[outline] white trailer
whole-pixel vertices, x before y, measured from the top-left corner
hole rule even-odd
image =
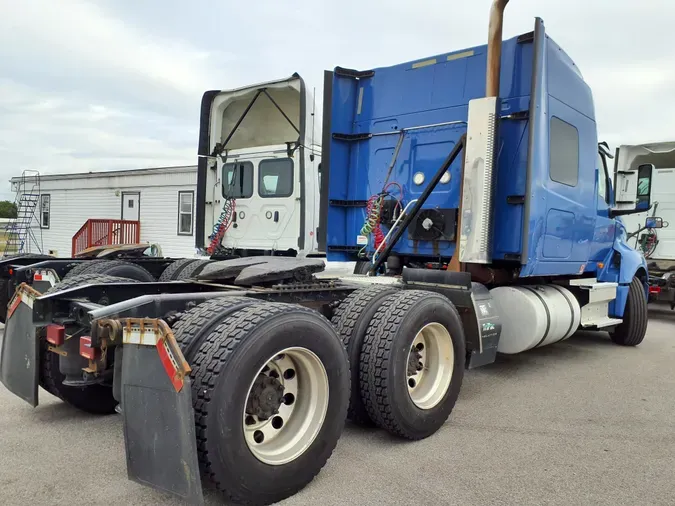
[[[621,145],[617,150],[615,160],[617,170],[636,170],[640,164],[654,164],[651,184],[652,198],[651,207],[645,212],[629,215],[622,218],[636,249],[642,250],[648,263],[650,279],[650,301],[668,303],[675,309],[675,141],[635,145]]]

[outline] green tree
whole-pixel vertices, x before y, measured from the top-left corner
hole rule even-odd
[[[0,218],[17,218],[17,209],[15,203],[10,201],[4,200],[6,201],[0,201]]]

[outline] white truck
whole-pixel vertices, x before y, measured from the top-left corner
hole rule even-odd
[[[273,255],[300,257],[322,256],[319,200],[321,151],[319,126],[316,120],[313,93],[307,90],[303,79],[297,73],[287,78],[231,90],[206,92],[202,98],[201,127],[199,146],[197,205],[197,246],[210,256],[238,256]]]
[[[648,264],[650,281],[649,294],[650,301],[669,304],[671,309],[675,309],[675,141],[635,145],[621,145],[616,152],[615,162],[617,171],[633,170],[642,164],[650,164],[654,165],[651,183],[652,200],[650,210],[622,217],[634,247],[643,252]]]

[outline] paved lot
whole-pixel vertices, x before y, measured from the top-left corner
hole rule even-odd
[[[657,309],[652,314],[646,341],[637,349],[623,349],[611,344],[604,334],[580,334],[563,344],[512,357],[501,358],[497,364],[467,374],[458,405],[443,430],[423,442],[410,443],[391,438],[386,433],[348,427],[333,457],[313,484],[283,504],[292,505],[384,504],[505,505],[675,505],[675,312]],[[41,405],[34,410],[0,387],[0,497],[6,505],[32,504],[45,505],[173,505],[179,502],[126,480],[121,420],[116,416],[97,418],[81,414],[41,391]],[[208,504],[219,504],[216,496],[208,496]]]

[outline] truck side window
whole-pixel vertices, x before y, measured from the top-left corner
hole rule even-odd
[[[223,165],[222,174],[222,192],[224,197],[237,198],[250,198],[253,194],[253,164],[249,161],[237,162],[227,163]]]
[[[259,195],[264,198],[281,197],[288,197],[292,195],[293,191],[293,160],[289,158],[274,158],[262,160],[259,164],[258,169],[259,176],[258,189]]]
[[[570,124],[563,121],[556,117],[552,117],[550,124],[550,158],[549,163],[550,177],[552,180],[565,185],[574,187],[578,184],[579,162],[579,139],[578,130]]]

